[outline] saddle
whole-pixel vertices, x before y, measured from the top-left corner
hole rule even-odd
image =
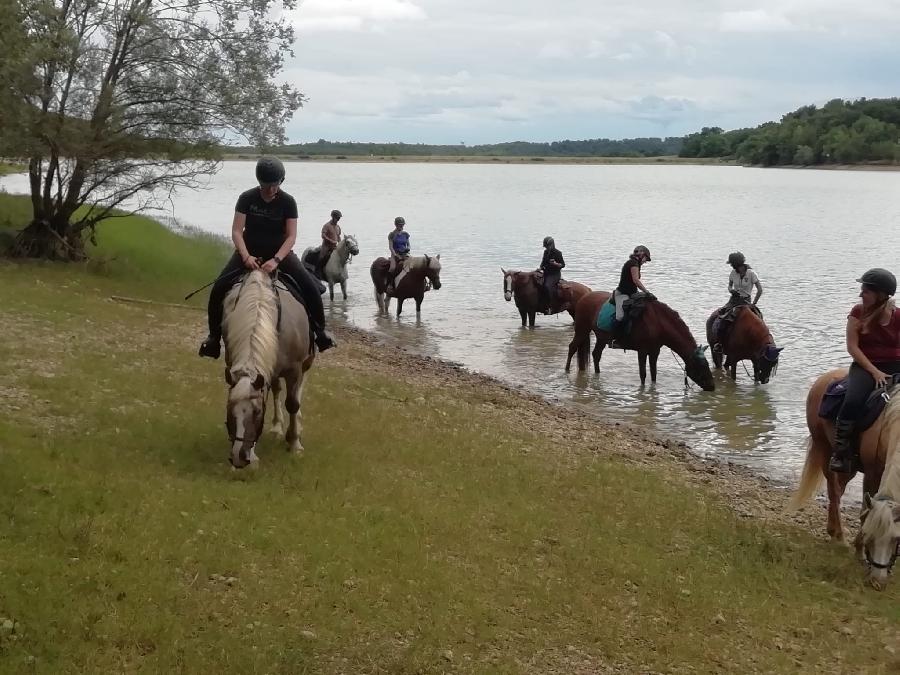
[[[871,427],[880,416],[892,395],[900,395],[900,393],[893,390],[900,385],[900,374],[896,374],[890,379],[887,388],[879,388],[873,391],[866,401],[863,414],[857,422],[856,430],[859,434]],[[848,377],[831,383],[826,390],[819,407],[818,416],[832,421],[836,420],[846,394],[848,382]]]
[[[610,328],[608,332],[615,333],[616,339],[620,340],[630,334],[635,324],[643,314],[649,302],[657,299],[651,294],[639,292],[624,301],[623,306],[624,317],[620,323],[615,323],[615,294],[612,295],[598,316],[598,327],[607,331],[600,323],[606,311]],[[612,309],[606,310],[607,305]]]

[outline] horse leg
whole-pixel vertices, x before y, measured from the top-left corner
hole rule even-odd
[[[651,351],[649,355],[650,375],[652,384],[656,384],[657,380],[657,367],[658,359],[660,352],[657,348],[657,350]]]
[[[595,373],[599,373],[599,366],[603,351],[605,347],[605,341],[601,337],[599,333],[595,333],[596,343],[592,353],[592,355]]]
[[[527,323],[527,312],[523,308],[519,308],[519,312],[521,317],[521,321],[522,327],[526,327]]]
[[[396,316],[399,318],[401,314],[404,300],[404,298],[397,297],[397,309]]]
[[[344,300],[348,299],[347,298],[347,281],[346,279],[342,279],[340,283],[342,295]]]
[[[421,307],[424,297],[424,295],[420,295],[415,297],[416,307],[416,311],[417,317],[421,312]]]
[[[730,364],[729,369],[729,375],[732,380],[736,382],[737,370],[737,361],[735,360]]]
[[[834,473],[826,470],[826,479],[828,498],[828,514],[827,531],[833,542],[844,542],[844,537],[840,509],[840,502],[847,484],[852,476]]]
[[[288,444],[288,451],[299,455],[304,450],[301,441],[301,434],[302,428],[300,406],[305,380],[305,373],[301,372],[298,367],[297,372],[292,373],[285,378],[287,393],[285,401],[285,405],[288,415],[288,424],[285,439]]]
[[[529,323],[529,327],[534,328],[535,326],[536,311],[529,311],[528,314]]]
[[[333,303],[334,299],[334,284],[333,282],[329,280],[328,283],[329,293],[330,299]]]
[[[271,384],[271,388],[273,409],[273,420],[270,432],[275,435],[281,435],[284,431],[283,408],[280,400],[281,388],[281,378],[274,377]]]
[[[643,350],[639,350],[638,353],[639,371],[639,375],[642,388],[645,384],[646,378],[646,372],[647,352]]]

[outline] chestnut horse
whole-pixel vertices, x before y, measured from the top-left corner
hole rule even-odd
[[[404,262],[405,274],[390,294],[386,293],[389,283],[389,268],[390,262],[387,258],[379,257],[371,264],[370,273],[375,289],[375,298],[379,308],[379,312],[385,314],[389,312],[390,300],[392,296],[397,299],[397,318],[401,315],[404,299],[413,298],[416,302],[416,313],[420,315],[421,307],[425,292],[431,289],[437,290],[441,288],[440,274],[441,268],[440,255],[432,256],[424,255],[410,257]]]
[[[776,372],[780,353],[783,349],[776,346],[773,336],[764,321],[750,306],[745,305],[736,307],[736,315],[728,334],[721,342],[722,352],[712,351],[713,364],[717,369],[723,367],[723,356],[725,357],[724,368],[729,374],[732,380],[736,380],[738,361],[751,360],[753,367],[754,381],[765,385]],[[706,324],[707,339],[709,344],[715,345],[720,342],[713,329],[719,310],[715,310],[710,316]]]
[[[544,310],[545,304],[540,286],[537,281],[535,272],[527,272],[501,269],[504,276],[504,295],[506,302],[514,298],[521,317],[522,327],[526,327],[526,319],[530,327],[534,328],[536,313]],[[557,304],[550,308],[552,314],[568,311],[574,320],[575,316],[574,309],[579,299],[591,291],[589,287],[579,283],[560,280],[557,290]]]
[[[891,398],[878,420],[859,436],[859,455],[864,474],[863,484],[864,504],[860,515],[862,526],[854,542],[856,548],[867,564],[867,581],[878,589],[884,588],[897,554],[900,537],[900,387],[893,387]],[[840,503],[847,484],[855,475],[832,473],[828,467],[834,435],[834,423],[819,416],[818,412],[823,397],[830,384],[847,376],[848,369],[836,369],[821,375],[810,388],[806,401],[806,418],[809,431],[808,450],[798,489],[791,502],[791,508],[798,508],[816,493],[823,479],[826,483],[828,499],[827,531],[833,541],[844,541],[844,534],[840,510]]]
[[[706,346],[699,346],[687,326],[676,312],[660,301],[648,298],[643,314],[634,324],[629,335],[617,342],[617,346],[638,352],[639,370],[641,384],[645,385],[647,357],[650,361],[651,382],[655,383],[657,378],[657,361],[662,346],[668,347],[681,357],[685,364],[685,374],[705,391],[713,391],[715,387],[708,361],[705,356]],[[613,336],[598,327],[597,322],[599,312],[611,295],[606,292],[591,292],[580,299],[575,308],[575,335],[571,341],[565,369],[569,371],[573,355],[577,353],[578,369],[585,370],[590,349],[590,338],[592,331],[596,336],[596,345],[593,351],[594,372],[599,373],[599,364],[603,350]]]

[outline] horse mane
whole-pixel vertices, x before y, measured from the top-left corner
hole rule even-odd
[[[886,405],[881,433],[881,439],[887,450],[885,461],[885,468],[878,494],[889,497],[900,502],[900,452],[898,448],[900,444],[900,385],[893,387],[891,393],[891,398]]]
[[[225,312],[223,326],[226,346],[233,369],[250,373],[256,372],[263,375],[267,383],[271,382],[276,365],[278,350],[278,336],[277,332],[278,310],[274,291],[270,281],[262,271],[253,271],[229,292],[225,300]]]
[[[682,335],[686,339],[696,347],[697,343],[686,323],[681,317],[680,314],[665,303],[657,299],[647,305],[651,307],[656,307],[663,310],[663,316],[671,321],[673,325]]]
[[[410,256],[407,261],[407,269],[410,270],[440,269],[440,263],[435,256],[421,255],[423,256]]]

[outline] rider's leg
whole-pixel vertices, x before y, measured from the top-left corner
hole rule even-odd
[[[199,349],[199,355],[216,359],[220,357],[221,349],[222,323],[224,310],[223,305],[225,297],[229,291],[234,285],[239,277],[237,271],[245,265],[236,251],[219,275],[218,279],[211,289],[208,302],[208,321],[209,333]]]
[[[613,331],[614,337],[621,338],[624,330],[624,303],[631,297],[616,290],[613,293],[614,297],[615,311],[615,321],[613,327]]]
[[[865,402],[874,387],[874,381],[870,374],[860,366],[855,363],[850,366],[847,389],[844,400],[835,423],[835,439],[833,445],[833,453],[829,466],[832,471],[843,473],[850,473],[854,470],[853,459],[855,440],[855,426],[857,421],[862,414]]]
[[[286,256],[279,266],[279,270],[291,276],[297,283],[310,316],[315,337],[316,344],[320,352],[335,346],[335,342],[325,328],[325,317],[319,284],[304,267],[300,262],[298,257],[292,252]]]

